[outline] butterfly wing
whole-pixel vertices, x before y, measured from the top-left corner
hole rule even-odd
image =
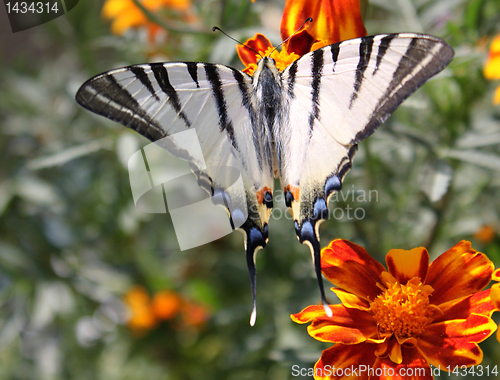
[[[89,110],[133,129],[149,139],[158,143],[175,156],[188,161],[198,180],[199,185],[212,195],[214,203],[219,203],[226,207],[233,228],[241,228],[245,235],[245,245],[247,253],[247,261],[251,274],[255,308],[255,277],[254,254],[258,249],[264,247],[268,238],[268,221],[272,207],[264,198],[266,187],[272,194],[273,182],[270,157],[257,135],[257,118],[251,76],[226,66],[200,63],[156,63],[132,66],[107,72],[90,79],[79,90],[76,96],[78,103]],[[180,132],[196,130],[201,147],[203,158],[195,157],[189,149],[176,143],[175,139],[167,139],[168,144],[162,144],[166,137],[174,136]],[[245,190],[234,188],[234,172],[226,168],[236,168],[241,174]]]
[[[359,142],[372,134],[379,125],[384,122],[400,103],[431,77],[443,69],[452,59],[454,51],[447,43],[436,37],[408,33],[370,36],[346,41],[319,49],[300,58],[285,69],[282,74],[283,85],[289,96],[289,115],[288,124],[283,124],[278,144],[280,175],[287,205],[292,211],[298,240],[310,246],[320,286],[322,291],[318,228],[320,223],[328,217],[328,199],[335,191],[339,191],[344,177],[351,167],[351,162]]]

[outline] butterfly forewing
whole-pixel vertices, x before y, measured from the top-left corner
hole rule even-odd
[[[259,141],[259,137],[255,136],[257,111],[253,99],[251,77],[237,70],[221,65],[197,63],[157,63],[139,65],[113,70],[90,79],[78,91],[76,98],[81,105],[90,110],[135,130],[154,142],[187,130],[196,130],[203,153],[204,162],[200,163],[196,158],[190,156],[189,151],[170,144],[162,146],[175,156],[188,161],[199,176],[204,173],[204,188],[213,194],[216,190],[227,191],[226,198],[243,199],[246,203],[245,215],[252,217],[252,226],[263,232],[267,220],[266,213],[257,212],[263,207],[258,201],[256,193],[262,186],[272,189],[273,183],[269,157],[263,156],[266,151],[261,145],[248,142]],[[243,194],[231,194],[229,176],[224,173],[224,167],[237,168],[240,172],[247,191]]]

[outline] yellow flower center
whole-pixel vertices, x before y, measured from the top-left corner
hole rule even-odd
[[[293,52],[288,53],[284,47],[283,47],[281,51],[276,50],[270,46],[264,53],[265,56],[271,56],[275,60],[277,69],[280,71],[282,71],[289,65],[296,60],[300,58],[300,56]]]
[[[265,51],[259,50],[259,56],[257,56],[257,60],[265,56],[269,56],[275,60],[277,69],[280,71],[284,70],[286,67],[296,60],[300,58],[300,56],[293,52],[288,53],[284,46],[280,52],[273,47],[268,47]],[[249,63],[243,71],[250,75],[252,75],[257,68],[257,63]]]
[[[370,304],[370,308],[379,327],[379,332],[381,336],[386,336],[394,334],[400,338],[408,338],[417,336],[423,332],[427,325],[431,323],[433,319],[434,308],[429,305],[429,294],[433,291],[432,287],[422,284],[419,278],[414,278],[405,285],[400,284],[397,282],[387,284],[387,288],[384,287],[385,291],[381,294]]]

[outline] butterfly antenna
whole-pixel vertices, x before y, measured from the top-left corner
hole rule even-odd
[[[212,31],[218,31],[225,35],[227,37],[248,49],[253,51],[254,52],[259,56],[262,58],[263,58],[261,54],[259,52],[245,44],[237,40],[226,33],[223,30],[216,26],[215,25],[212,29]]]
[[[307,22],[313,22],[313,19],[310,17],[306,19],[295,32],[286,39],[272,50],[271,54],[285,43],[292,37],[300,31],[304,26]]]

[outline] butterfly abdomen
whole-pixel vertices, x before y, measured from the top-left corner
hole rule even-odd
[[[266,148],[272,160],[272,168],[274,176],[277,177],[279,170],[277,150],[278,149],[275,137],[275,131],[279,130],[283,117],[284,109],[283,89],[281,77],[273,59],[269,57],[265,57],[260,60],[257,68],[252,78],[255,91],[256,103],[257,106],[259,135],[266,137]]]

